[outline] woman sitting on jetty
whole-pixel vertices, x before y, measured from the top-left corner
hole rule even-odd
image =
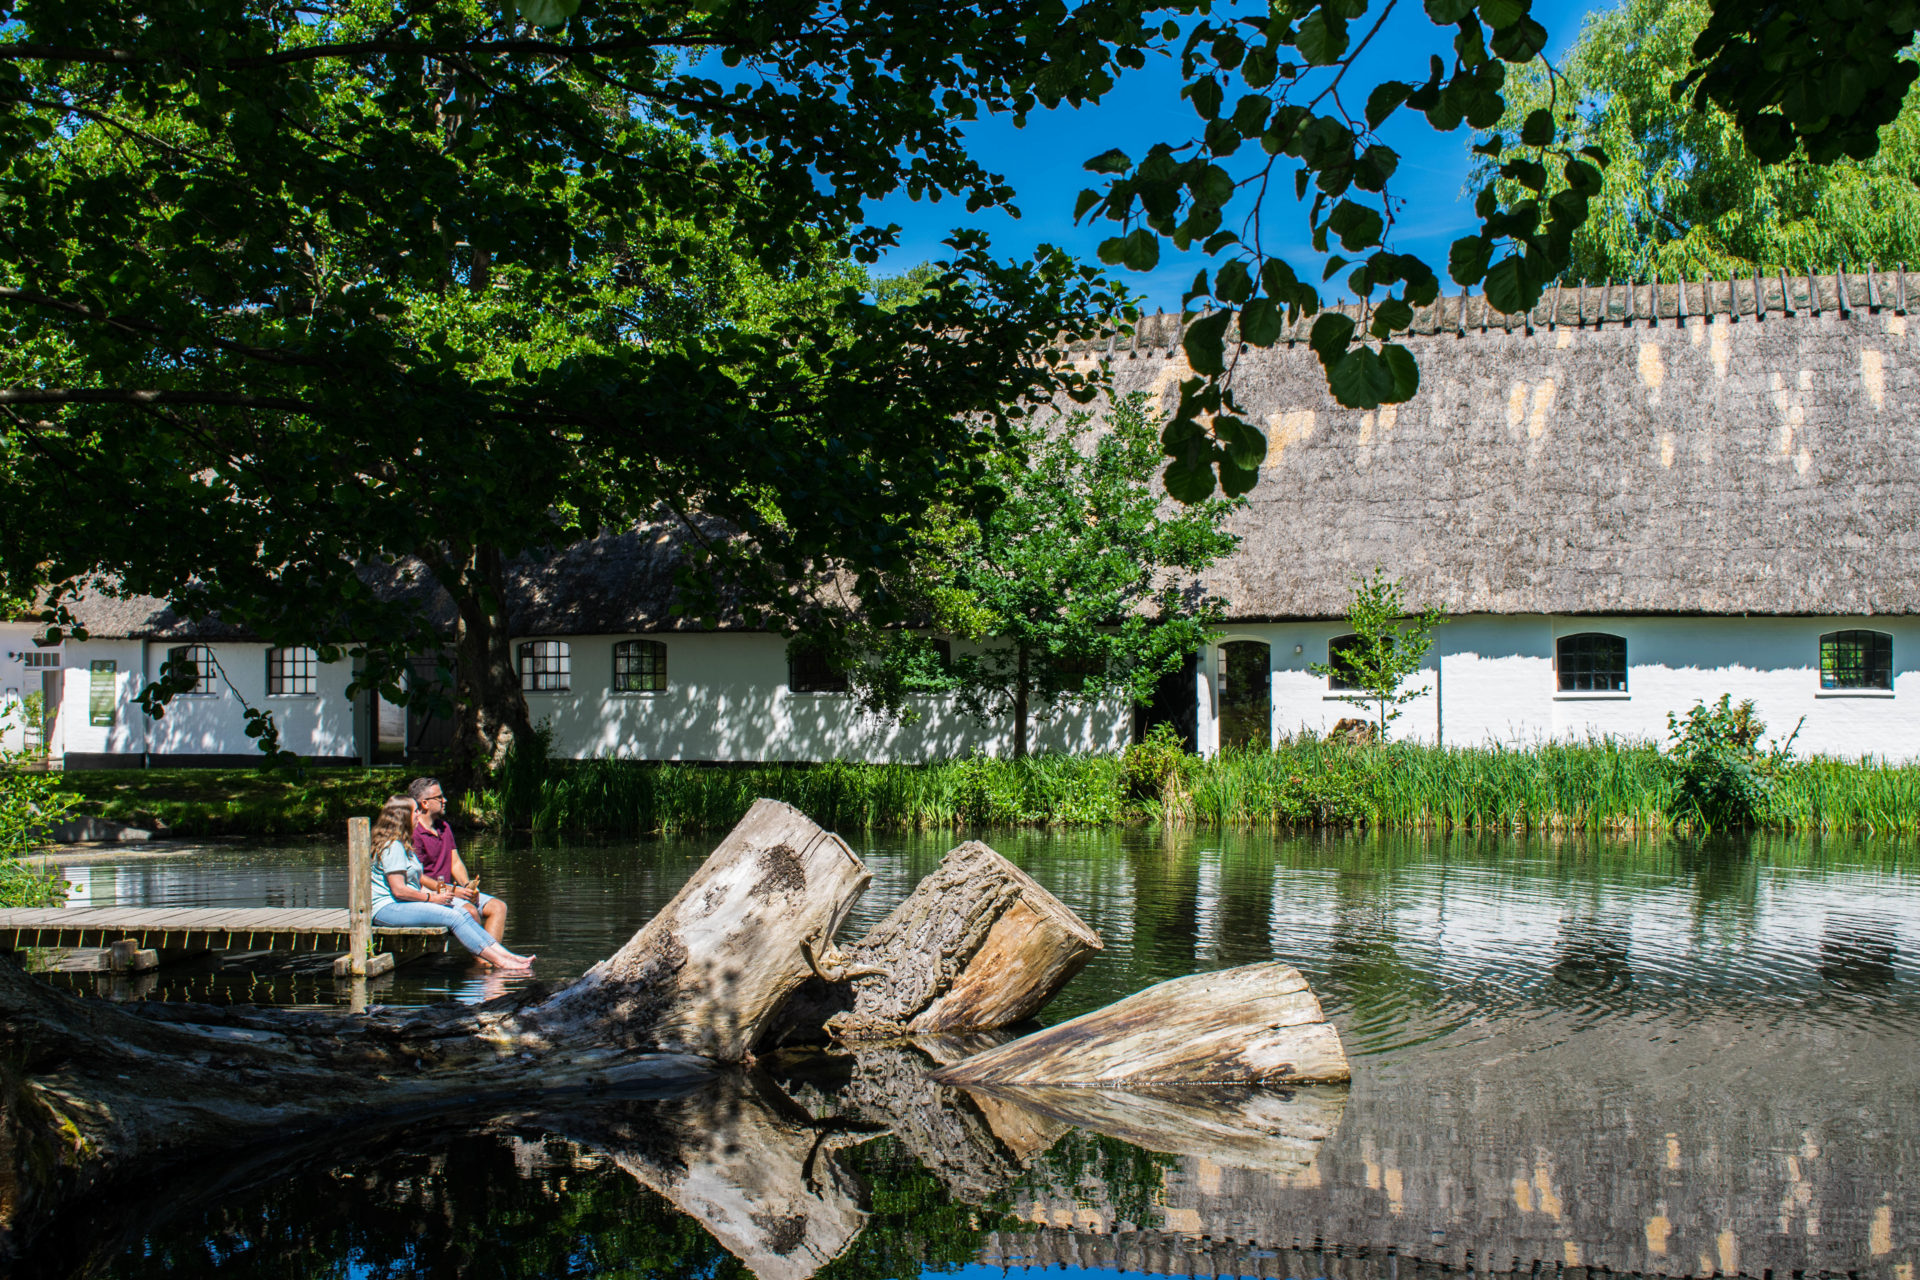
[[[472,912],[454,901],[453,889],[444,885],[430,890],[422,886],[422,864],[413,847],[414,803],[409,796],[393,796],[386,802],[373,828],[371,841],[375,854],[373,865],[372,923],[386,928],[445,927],[478,959],[503,970],[529,970],[535,956],[519,956],[495,941]]]

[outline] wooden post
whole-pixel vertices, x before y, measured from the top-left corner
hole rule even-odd
[[[349,932],[348,972],[351,977],[363,979],[367,976],[367,964],[371,946],[371,918],[372,856],[369,818],[355,817],[348,820]]]

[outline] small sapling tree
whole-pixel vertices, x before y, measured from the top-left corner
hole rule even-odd
[[[1353,637],[1330,653],[1330,662],[1308,667],[1315,674],[1335,678],[1350,691],[1335,695],[1340,700],[1371,711],[1378,739],[1385,740],[1390,723],[1401,715],[1401,707],[1428,690],[1424,682],[1410,688],[1407,681],[1417,673],[1432,645],[1435,631],[1445,621],[1445,609],[1435,605],[1417,613],[1409,613],[1400,581],[1388,577],[1377,564],[1370,575],[1356,575],[1346,617]]]
[[[908,571],[887,583],[895,610],[924,624],[918,630],[876,625],[869,610],[850,614],[836,630],[853,691],[867,709],[910,714],[909,694],[944,693],[982,720],[1012,718],[1014,756],[1028,755],[1032,723],[1102,699],[1148,700],[1157,681],[1207,641],[1222,605],[1193,586],[1195,577],[1233,550],[1239,540],[1220,525],[1243,500],[1217,498],[1182,506],[1167,503],[1158,476],[1162,447],[1144,395],[1119,401],[1098,426],[1084,413],[1051,430],[1035,426],[1019,432],[1018,448],[996,458],[987,517],[924,521]],[[937,642],[926,630],[970,642],[965,649],[935,660]]]

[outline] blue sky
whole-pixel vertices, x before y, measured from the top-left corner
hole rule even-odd
[[[975,155],[988,169],[1006,174],[1019,194],[1020,219],[998,212],[968,214],[960,201],[915,202],[901,195],[869,207],[871,219],[901,225],[901,245],[878,269],[886,275],[944,255],[942,240],[957,225],[988,230],[1000,258],[1025,259],[1043,242],[1062,246],[1090,263],[1116,223],[1072,224],[1073,201],[1094,177],[1081,168],[1085,160],[1116,146],[1137,160],[1153,141],[1181,142],[1196,134],[1198,119],[1180,95],[1179,62],[1171,57],[1152,59],[1144,70],[1128,74],[1099,106],[1034,113],[1022,130],[1003,117],[976,121],[967,133]],[[1447,246],[1474,223],[1469,204],[1459,198],[1469,166],[1470,132],[1439,136],[1419,117],[1403,111],[1388,125],[1388,140],[1403,156],[1389,191],[1410,210],[1392,237],[1394,249],[1420,253],[1444,275]],[[1402,3],[1355,71],[1362,89],[1383,78],[1425,79],[1429,53],[1450,53],[1451,29],[1436,30],[1417,4]],[[1206,261],[1199,255],[1177,256],[1168,248],[1152,273],[1121,273],[1133,289],[1145,296],[1147,309],[1178,309],[1180,296]],[[1597,0],[1537,0],[1532,13],[1552,35],[1549,53],[1557,58],[1576,36],[1586,13],[1605,6]],[[1269,225],[1269,248],[1282,243],[1304,279],[1317,277],[1320,258],[1308,248],[1305,217],[1295,209],[1288,189],[1277,238]],[[1262,153],[1249,143],[1234,160],[1253,160]]]

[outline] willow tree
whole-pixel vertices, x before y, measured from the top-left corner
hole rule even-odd
[[[1686,78],[1713,11],[1703,0],[1628,0],[1624,5],[1591,15],[1552,79],[1538,67],[1522,70],[1509,85],[1507,114],[1481,145],[1492,152],[1521,132],[1533,111],[1551,111],[1570,138],[1604,150],[1611,160],[1584,225],[1572,236],[1564,281],[1724,276],[1764,270],[1832,270],[1838,264],[1920,262],[1920,100],[1910,88],[1898,114],[1880,131],[1875,152],[1859,160],[1843,153],[1827,164],[1816,163],[1802,146],[1783,163],[1768,163],[1750,146],[1737,115],[1716,104],[1673,99],[1672,87]],[[1486,155],[1475,177],[1490,178],[1500,159]]]

